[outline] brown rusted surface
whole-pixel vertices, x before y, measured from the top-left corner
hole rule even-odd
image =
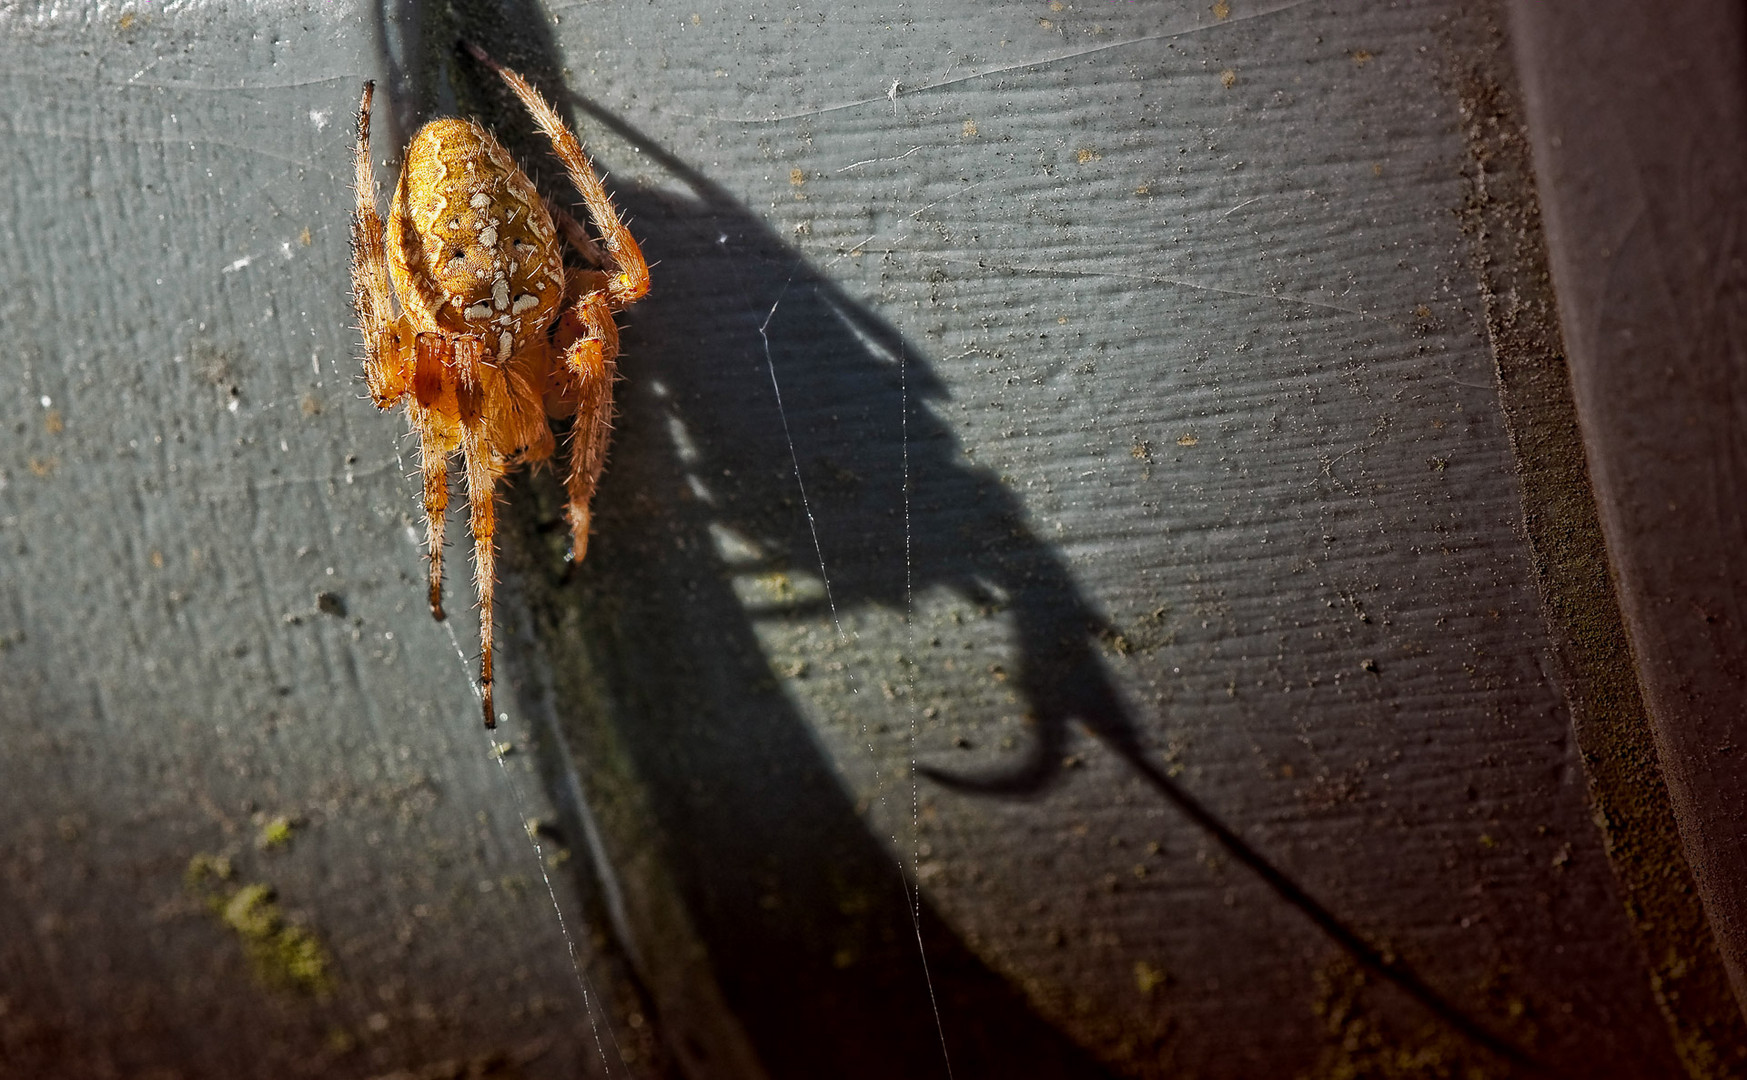
[[[1688,1062],[1705,1074],[1737,1074],[1747,1053],[1739,1007],[1747,979],[1747,829],[1741,793],[1747,783],[1742,704],[1747,700],[1747,376],[1747,236],[1740,227],[1747,201],[1747,26],[1739,4],[1707,2],[1655,8],[1610,2],[1575,9],[1520,2],[1512,9],[1575,404],[1560,430],[1580,427],[1644,705],[1637,706],[1623,681],[1596,704],[1623,719],[1643,709],[1655,738],[1609,723],[1591,764],[1617,763],[1613,790],[1649,800],[1651,761],[1660,764],[1687,859],[1676,859],[1665,823],[1653,831],[1628,826],[1631,804],[1598,798],[1616,836],[1616,863],[1639,880],[1646,939],[1667,938],[1650,950],[1666,997],[1689,1027],[1682,1039]],[[1579,645],[1608,641],[1610,672],[1628,663],[1614,623],[1595,624],[1600,608],[1582,603],[1566,618]],[[1722,965],[1710,962],[1699,899]],[[1594,527],[1586,525],[1579,546],[1593,548],[1600,542]]]
[[[1462,66],[1454,71],[1469,159],[1464,219],[1470,232],[1500,390],[1523,491],[1523,520],[1599,826],[1642,946],[1656,996],[1686,1066],[1693,1077],[1739,1076],[1747,1035],[1683,848],[1612,582],[1570,385],[1543,235],[1526,131],[1503,38],[1493,22],[1476,29]]]

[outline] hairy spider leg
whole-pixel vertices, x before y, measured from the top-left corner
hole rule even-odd
[[[571,468],[567,483],[573,561],[581,561],[586,554],[592,497],[605,462],[606,448],[611,429],[612,389],[618,351],[618,332],[612,316],[648,293],[648,264],[575,136],[541,95],[517,73],[502,66],[469,41],[467,51],[498,74],[522,102],[549,140],[584,202],[602,241],[598,245],[570,215],[558,210],[553,217],[568,241],[599,271],[573,275],[566,294],[578,297],[562,321],[559,343],[565,350],[564,363],[553,367],[556,380],[561,369],[570,376],[578,405],[571,447]],[[566,342],[564,334],[581,335]]]
[[[620,310],[647,294],[649,286],[648,268],[639,246],[626,227],[578,141],[543,97],[517,73],[500,65],[480,48],[469,42],[465,44],[470,54],[496,72],[524,104],[537,124],[552,143],[553,149],[588,208],[591,219],[599,232],[608,256],[610,277],[607,291],[612,311]]]
[[[479,606],[481,643],[481,670],[480,677],[484,723],[487,728],[494,728],[497,722],[493,702],[493,661],[495,558],[495,489],[497,480],[503,473],[503,466],[485,445],[479,429],[475,427],[467,431],[463,444],[470,508],[470,521],[474,542],[474,574]]]
[[[369,390],[377,408],[390,409],[411,391],[414,409],[426,412],[436,407],[442,390],[442,373],[451,352],[441,335],[423,333],[414,337],[409,326],[394,318],[392,288],[386,263],[384,223],[377,210],[369,137],[374,82],[366,82],[359,110],[359,133],[355,156],[356,206],[352,224],[354,298],[365,345],[364,369]],[[448,498],[447,459],[456,447],[452,439],[445,439],[431,423],[419,423],[429,566],[429,603],[434,619],[445,619],[441,596],[444,525]]]
[[[389,409],[408,392],[411,378],[406,351],[394,328],[393,295],[386,262],[384,223],[377,210],[369,138],[373,82],[365,82],[359,111],[358,138],[355,154],[355,185],[356,205],[352,223],[354,300],[365,346],[364,369],[372,399],[379,408]]]
[[[568,500],[567,512],[572,532],[572,561],[581,562],[586,556],[591,519],[591,501],[604,467],[612,428],[614,384],[617,372],[618,332],[604,286],[606,274],[596,271],[573,272],[568,292],[582,294],[560,322],[559,341],[565,346],[562,364],[554,366],[552,379],[567,381],[565,397],[576,400],[576,418],[571,434],[571,462],[566,484]]]
[[[480,422],[486,397],[482,381],[484,358],[483,342],[477,335],[467,334],[454,338],[454,379],[470,507],[470,529],[474,542],[474,575],[480,615],[482,704],[485,727],[494,729],[496,722],[493,700],[493,659],[495,564],[495,493],[497,482],[507,469],[504,460],[489,444],[484,423]]]
[[[439,332],[424,332],[416,335],[414,342],[413,408],[419,411],[414,427],[420,434],[421,469],[423,476],[423,503],[426,517],[428,558],[430,564],[428,601],[433,618],[441,622],[445,617],[442,601],[443,556],[446,513],[449,497],[447,467],[449,458],[456,448],[456,441],[431,414],[440,411],[445,371],[453,365],[454,343],[448,336]]]
[[[442,621],[447,617],[442,602],[443,551],[445,543],[445,526],[448,501],[448,460],[450,451],[442,446],[436,433],[428,427],[420,431],[421,468],[423,483],[423,503],[427,527],[427,546],[429,566],[428,599],[429,609],[435,621]]]
[[[591,267],[600,270],[611,269],[607,257],[583,226],[570,214],[549,199],[543,199],[544,204],[558,229],[565,239]]]
[[[423,411],[419,419],[426,489],[426,510],[433,551],[433,612],[440,619],[440,554],[447,501],[447,459],[458,449],[462,452],[468,488],[471,533],[474,541],[475,583],[480,611],[482,704],[486,728],[495,727],[496,719],[493,702],[493,660],[495,561],[495,486],[506,470],[505,460],[489,443],[484,416],[487,401],[485,348],[479,335],[435,331],[416,334],[417,365],[414,383],[416,407]]]

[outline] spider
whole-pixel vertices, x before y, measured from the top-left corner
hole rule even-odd
[[[517,465],[546,461],[556,448],[549,420],[574,415],[566,489],[573,562],[586,557],[591,499],[602,471],[610,432],[619,335],[613,316],[649,291],[648,265],[575,137],[547,102],[522,77],[464,41],[468,53],[498,74],[528,109],[581,195],[600,242],[567,213],[545,200],[502,145],[478,123],[453,117],[424,124],[408,146],[386,227],[377,210],[368,136],[374,83],[365,82],[359,111],[352,269],[355,302],[365,345],[364,374],[374,404],[386,410],[406,398],[411,427],[419,436],[429,556],[429,606],[434,619],[443,620],[442,567],[449,459],[458,449],[464,457],[481,628],[481,681],[485,727],[494,728],[493,691],[494,491],[499,478]],[[565,267],[560,233],[588,267]]]

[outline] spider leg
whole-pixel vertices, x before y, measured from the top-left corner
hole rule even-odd
[[[484,351],[480,337],[469,334],[454,338],[454,374],[470,509],[470,526],[474,543],[474,576],[479,605],[482,658],[480,679],[485,727],[494,729],[496,722],[493,700],[493,659],[495,559],[495,485],[505,472],[505,462],[490,448],[485,425],[481,421],[483,395],[479,373]]]
[[[449,451],[441,446],[434,431],[421,431],[420,445],[424,492],[423,501],[427,524],[427,542],[430,566],[428,602],[434,620],[443,621],[446,615],[442,605],[442,557],[447,505],[449,496],[447,470]]]
[[[544,204],[558,229],[574,250],[594,269],[606,271],[612,268],[606,255],[582,225],[569,213],[550,199],[543,199]]]
[[[600,287],[585,294],[564,317],[561,336],[578,324],[581,334],[567,345],[561,366],[554,366],[554,378],[569,381],[566,396],[576,401],[576,417],[571,436],[570,470],[566,482],[568,500],[567,513],[572,529],[572,564],[581,562],[586,555],[591,518],[590,504],[603,469],[611,431],[618,335],[606,289]]]
[[[441,333],[425,332],[415,337],[415,358],[412,386],[414,400],[411,406],[414,426],[419,432],[430,570],[428,599],[432,617],[441,622],[445,617],[442,601],[442,566],[446,512],[449,497],[447,471],[448,459],[455,449],[455,440],[445,432],[437,407],[443,391],[443,374],[452,363],[454,342]]]
[[[369,127],[374,83],[365,82],[359,112],[358,141],[355,154],[355,210],[352,221],[354,301],[365,345],[364,369],[372,399],[379,408],[390,408],[408,392],[410,379],[406,351],[394,327],[392,291],[385,258],[384,225],[376,207],[374,178],[370,158]]]
[[[553,144],[554,153],[564,165],[573,183],[581,194],[605,246],[610,276],[606,297],[612,310],[621,310],[645,295],[649,287],[648,267],[640,248],[626,227],[577,139],[542,96],[517,73],[502,66],[469,41],[466,46],[471,55],[494,70],[518,97]]]

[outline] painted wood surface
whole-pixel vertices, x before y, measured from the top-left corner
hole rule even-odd
[[[285,8],[228,17],[211,8],[0,11],[7,193],[0,511],[0,808],[0,1048],[42,1075],[372,1075],[925,1076],[1263,1076],[1684,1073],[1596,826],[1538,589],[1471,231],[1475,165],[1463,124],[1476,65],[1509,79],[1490,25],[1441,3],[1366,6],[1220,3],[943,4],[840,11],[770,4]],[[552,477],[519,480],[505,509],[499,749],[479,729],[467,680],[476,643],[429,620],[405,425],[362,399],[346,276],[351,118],[363,78],[379,79],[379,171],[420,120],[459,108],[483,115],[528,162],[543,161],[518,112],[451,46],[463,32],[524,71],[574,119],[654,265],[654,290],[626,321],[620,418],[588,562],[566,568]],[[531,821],[566,921],[568,947],[526,832]]]

